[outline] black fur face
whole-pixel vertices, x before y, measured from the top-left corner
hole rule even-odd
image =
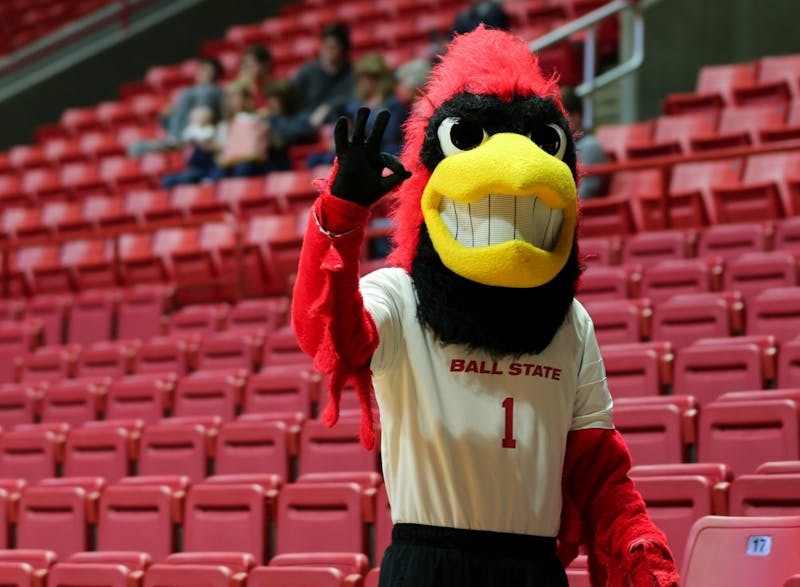
[[[571,306],[581,269],[578,259],[577,243],[575,243],[565,266],[554,279],[545,285],[533,288],[508,288],[488,286],[464,278],[449,270],[443,263],[433,247],[424,223],[420,228],[420,238],[411,274],[418,297],[418,318],[423,325],[430,327],[443,344],[463,344],[472,349],[484,351],[494,358],[539,353],[549,345]]]
[[[536,96],[515,98],[506,103],[496,96],[462,93],[453,97],[438,108],[430,120],[420,156],[422,162],[431,172],[444,157],[439,142],[437,131],[443,120],[450,117],[458,117],[485,130],[489,136],[502,132],[510,132],[535,137],[537,132],[549,123],[555,123],[564,130],[568,142],[563,160],[572,171],[573,177],[577,177],[575,145],[568,122],[552,99],[544,99]]]
[[[420,237],[411,273],[418,296],[418,318],[423,325],[430,327],[442,344],[463,344],[473,349],[483,351],[495,358],[539,353],[549,345],[570,309],[582,268],[578,260],[578,246],[575,240],[568,262],[555,278],[547,284],[533,288],[508,288],[489,286],[459,276],[444,265],[435,250],[424,223],[420,226]],[[575,144],[566,119],[552,100],[535,97],[518,97],[507,103],[496,96],[462,93],[449,100],[438,109],[430,120],[420,157],[425,166],[432,171],[444,157],[437,134],[440,123],[448,117],[458,117],[480,127],[489,135],[501,132],[509,132],[536,137],[539,130],[549,123],[555,123],[564,130],[568,142],[563,159],[577,178]]]

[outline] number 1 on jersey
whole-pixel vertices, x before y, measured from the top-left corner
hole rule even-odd
[[[514,397],[508,397],[501,403],[505,411],[505,434],[502,440],[502,448],[516,448],[516,441],[513,437],[513,421]]]

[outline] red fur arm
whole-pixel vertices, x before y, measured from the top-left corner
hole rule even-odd
[[[579,512],[586,527],[590,551],[590,570],[592,574],[592,584],[596,587],[672,587],[678,585],[678,575],[664,534],[655,527],[647,515],[644,502],[627,475],[631,465],[629,453],[619,431],[593,428],[569,432],[564,467],[564,485],[565,499]]]
[[[358,288],[359,274],[359,254],[369,213],[368,208],[334,197],[326,187],[314,205],[306,231],[293,294],[292,322],[300,347],[313,358],[315,369],[330,375],[330,397],[323,414],[323,421],[331,427],[337,421],[339,400],[342,388],[349,380],[353,380],[361,400],[362,416],[361,440],[365,448],[372,449],[374,445],[374,434],[372,418],[370,360],[379,340],[376,325],[365,308]]]

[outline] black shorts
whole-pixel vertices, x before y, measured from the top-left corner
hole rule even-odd
[[[483,531],[466,530],[411,524],[395,524],[392,535],[392,542],[384,555],[381,567],[379,587],[568,587],[566,573],[556,555],[556,538]]]

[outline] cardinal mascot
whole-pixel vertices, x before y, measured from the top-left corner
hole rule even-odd
[[[329,179],[319,181],[320,194],[310,214],[294,291],[292,321],[300,344],[319,370],[330,375],[329,400],[322,415],[326,425],[336,424],[341,387],[352,383],[359,393],[362,411],[361,440],[366,449],[373,449],[375,400],[380,418],[383,473],[394,523],[392,541],[381,562],[380,587],[476,586],[566,587],[565,567],[586,544],[593,587],[673,587],[679,582],[665,536],[649,521],[643,501],[627,474],[631,464],[629,452],[612,422],[612,401],[591,319],[574,296],[579,274],[576,152],[554,80],[545,78],[525,42],[507,33],[482,28],[454,39],[406,122],[404,151],[400,160],[378,151],[389,113],[379,113],[367,134],[368,109],[360,110],[352,124],[341,118],[334,131],[337,158]],[[359,256],[372,204],[394,191],[394,247],[387,266],[359,279]]]

